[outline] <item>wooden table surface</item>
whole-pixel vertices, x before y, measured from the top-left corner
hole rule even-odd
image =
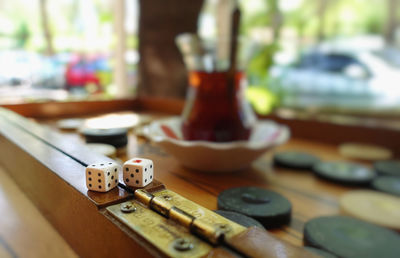
[[[302,234],[304,223],[311,219],[319,216],[339,214],[338,200],[342,193],[358,188],[341,185],[317,178],[309,171],[297,171],[288,169],[274,168],[271,164],[271,152],[265,154],[253,164],[251,168],[239,172],[224,174],[203,173],[182,167],[174,158],[154,144],[142,137],[137,136],[132,129],[129,134],[129,142],[127,148],[119,152],[118,158],[123,162],[132,157],[146,157],[152,159],[155,164],[155,174],[157,179],[165,184],[167,188],[212,210],[217,209],[217,196],[221,191],[232,187],[245,186],[257,186],[275,191],[289,199],[293,207],[291,224],[277,229],[269,230],[272,234],[295,245],[299,246],[303,245]],[[324,160],[348,160],[340,155],[336,146],[302,139],[290,139],[287,143],[279,147],[274,151],[287,150],[300,150],[315,154]],[[76,132],[63,131],[56,128],[55,119],[51,121],[41,121],[41,123],[49,125],[62,133],[72,135],[84,143],[84,139]],[[158,114],[154,117],[164,116]]]
[[[72,139],[85,142],[78,132],[64,131],[58,129],[55,122],[63,118],[80,117],[84,114],[110,113],[125,110],[134,110],[141,115],[149,115],[153,119],[181,113],[183,102],[155,98],[130,100],[72,103],[54,103],[32,104],[6,107],[20,114],[29,117],[36,117],[38,123],[60,132],[62,136],[5,110],[0,110],[1,152],[2,164],[7,166],[8,179],[0,173],[0,201],[2,217],[12,218],[20,227],[28,229],[23,237],[0,223],[0,257],[7,255],[24,257],[27,253],[24,244],[31,239],[44,239],[42,243],[47,243],[46,237],[37,235],[49,235],[46,231],[54,231],[50,225],[42,232],[46,225],[34,226],[41,221],[33,202],[78,254],[84,254],[93,249],[83,248],[75,236],[76,232],[93,220],[117,236],[122,233],[120,225],[110,224],[109,219],[97,210],[133,196],[120,187],[105,195],[86,191],[84,175],[80,171],[95,159],[103,157],[85,151]],[[304,224],[309,220],[318,216],[340,214],[338,200],[343,193],[357,188],[337,184],[317,178],[309,171],[298,171],[271,167],[271,153],[267,153],[255,162],[252,167],[244,171],[227,174],[210,174],[198,172],[182,167],[174,158],[146,139],[135,134],[135,129],[129,132],[129,142],[126,149],[119,151],[118,159],[122,162],[135,156],[151,158],[155,163],[155,177],[173,191],[212,210],[217,209],[217,196],[222,190],[239,186],[257,186],[276,191],[288,198],[293,206],[291,224],[269,231],[277,237],[298,246],[303,245],[302,234]],[[294,137],[274,151],[293,149],[314,153],[324,160],[349,160],[340,155],[337,148],[338,144],[349,141],[354,141],[381,145],[391,149],[399,157],[400,138],[398,130],[382,127],[378,120],[372,122],[368,119],[354,120],[350,123],[329,119],[318,120],[292,117],[270,116],[275,120],[288,125],[292,130]],[[30,245],[32,257],[52,257],[52,250],[61,250],[68,247],[60,236],[53,236],[55,248],[46,253],[46,244]],[[79,209],[69,209],[67,204],[55,213],[49,212],[57,199],[61,199],[70,193],[75,205],[90,212],[90,216],[82,216]],[[19,181],[19,186],[32,202],[14,197],[14,191],[10,190],[11,180]],[[137,242],[124,236],[124,242],[119,246],[122,254],[128,254]],[[84,236],[88,243],[98,247],[98,242],[105,239],[99,238],[93,241],[95,235],[88,233]],[[46,186],[45,180],[53,182],[50,186],[37,190],[32,187],[32,181],[39,185]],[[103,255],[107,254],[113,243],[105,242],[102,246]],[[29,180],[19,171],[25,171],[26,166],[35,170],[27,175]],[[71,228],[71,223],[65,223],[66,217],[74,219],[75,228]],[[68,257],[76,255],[67,251],[59,251]],[[25,209],[11,209],[11,204]],[[17,193],[23,196],[22,191],[15,187]],[[99,232],[98,227],[92,227],[93,232]],[[45,224],[47,219],[41,217]],[[32,219],[25,214],[31,214]],[[57,239],[61,239],[59,246]]]

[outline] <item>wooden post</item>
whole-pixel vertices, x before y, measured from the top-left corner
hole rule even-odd
[[[116,36],[115,53],[114,81],[116,88],[116,97],[118,98],[127,97],[130,93],[128,89],[127,68],[125,60],[126,46],[126,33],[124,24],[125,20],[125,0],[114,0],[114,23]]]
[[[197,24],[198,16],[202,6],[203,0],[170,0],[166,1],[162,0],[140,0],[139,39],[139,52],[140,56],[139,67],[139,84],[138,93],[142,96],[152,96],[173,97],[184,98],[187,86],[186,72],[181,55],[178,50],[175,43],[175,37],[179,34],[186,32],[193,33],[197,33]]]

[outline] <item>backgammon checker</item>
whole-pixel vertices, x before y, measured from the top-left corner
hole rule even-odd
[[[354,257],[373,258],[377,257],[394,258],[399,257],[400,251],[400,237],[398,233],[371,223],[345,216],[325,216],[312,219],[305,224],[304,229],[304,244],[321,249],[339,257],[350,258]]]
[[[20,187],[76,252],[81,257],[228,257],[314,257],[303,249],[274,238],[265,230],[255,227],[246,228],[223,217],[169,190],[160,182],[153,178],[153,182],[140,189],[129,188],[120,182],[112,189],[107,192],[88,191],[86,184],[86,176],[83,172],[91,164],[106,164],[113,160],[93,152],[88,152],[79,141],[54,131],[4,109],[0,109],[0,161]]]

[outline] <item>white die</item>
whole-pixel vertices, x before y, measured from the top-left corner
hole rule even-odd
[[[125,162],[123,166],[123,180],[126,185],[134,187],[144,187],[153,181],[154,174],[152,169],[154,169],[152,160],[140,158],[134,158]]]
[[[86,167],[86,185],[89,190],[101,192],[106,192],[112,189],[118,185],[119,174],[121,170],[121,166],[113,162],[107,162],[103,162],[92,164]]]

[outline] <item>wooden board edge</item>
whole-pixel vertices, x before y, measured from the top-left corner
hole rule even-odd
[[[71,101],[67,102],[44,102],[34,103],[10,104],[0,105],[2,107],[6,108],[26,117],[52,119],[50,118],[70,117],[85,116],[89,115],[120,111],[134,110],[139,108],[139,101],[135,98],[128,98],[126,99],[102,100]]]
[[[144,242],[137,241],[138,237],[132,237],[132,233],[128,235],[126,233],[128,230],[122,225],[110,219],[106,216],[85,196],[57,175],[49,168],[9,140],[0,134],[0,161],[8,173],[33,203],[76,252],[83,257],[130,257],[134,254],[140,257],[163,256]],[[19,173],[22,171],[27,171],[24,173]]]

